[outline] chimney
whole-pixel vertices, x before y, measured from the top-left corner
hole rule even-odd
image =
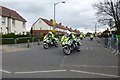
[[[51,23],[53,20],[54,19],[50,19]]]
[[[61,25],[61,23],[58,24]]]

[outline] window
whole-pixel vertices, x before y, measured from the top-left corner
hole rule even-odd
[[[23,32],[23,36],[25,33],[26,32]]]
[[[15,19],[12,19],[12,23],[15,27]]]
[[[23,28],[25,28],[25,22],[23,22]]]
[[[42,28],[39,29],[42,30]]]
[[[41,23],[41,21],[38,22]]]
[[[2,24],[5,24],[6,22],[5,17],[2,17]]]

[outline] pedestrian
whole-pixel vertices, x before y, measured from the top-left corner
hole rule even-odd
[[[120,51],[120,34],[116,35],[116,38],[118,42],[117,43],[119,53]]]
[[[104,41],[104,47],[108,48],[109,37],[109,33],[105,33],[104,38],[105,38]]]

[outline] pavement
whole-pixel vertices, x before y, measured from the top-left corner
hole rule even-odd
[[[43,49],[41,45],[35,47],[31,47],[26,50],[12,52],[8,51],[3,51],[2,54],[2,69],[0,69],[0,72],[2,72],[2,77],[5,78],[116,78],[120,77],[118,74],[118,70],[120,67],[118,64],[118,59],[119,55],[117,56],[114,55],[111,50],[109,50],[100,45],[95,39],[92,41],[89,40],[89,38],[84,38],[86,39],[83,39],[81,47],[81,52],[74,52],[70,55],[66,55],[64,54],[61,46],[57,47],[59,48],[53,47],[48,48],[50,49]]]

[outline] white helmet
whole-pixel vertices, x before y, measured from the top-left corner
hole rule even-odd
[[[49,34],[52,34],[52,32],[49,32]]]
[[[69,31],[67,31],[67,34],[71,34],[71,32]]]

